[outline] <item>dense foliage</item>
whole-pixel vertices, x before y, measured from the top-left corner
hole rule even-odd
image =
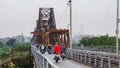
[[[114,46],[116,43],[116,37],[115,36],[111,36],[106,35],[102,36],[98,36],[100,37],[95,36],[93,37],[83,38],[83,39],[79,41],[79,45],[82,44],[86,46],[89,45],[107,45]],[[119,42],[120,44],[120,39]]]
[[[15,42],[16,40],[11,38],[5,43],[10,47],[14,47],[15,46]]]
[[[0,56],[3,55],[10,53],[11,48],[13,48],[17,51],[19,51],[23,50],[24,51],[28,49],[29,45],[29,43],[21,43],[17,44],[15,43],[15,39],[11,39],[7,41],[6,44],[0,41]]]
[[[0,46],[1,48],[5,47],[5,44],[4,43],[0,41]]]
[[[15,66],[18,68],[33,68],[33,59],[29,60],[18,60],[14,61]]]
[[[12,63],[10,62],[1,66],[0,67],[1,68],[33,68],[34,64],[33,63],[33,59],[29,60],[16,60]]]
[[[8,58],[12,58],[8,55],[12,53],[10,53],[11,51],[11,47],[14,48],[15,52],[14,53],[14,57],[16,58],[20,57],[20,53],[22,50],[23,54],[23,58],[24,57],[28,58],[29,54],[28,56],[29,52],[28,51],[29,47],[29,43],[24,43],[14,44],[14,41],[13,39],[13,41],[9,41],[5,44],[1,42],[0,43],[1,48],[0,49],[0,56],[4,56],[4,57],[7,61]],[[0,67],[1,68],[11,68],[13,67],[10,65],[12,65],[16,66],[12,68],[32,68],[33,68],[33,59],[29,59],[31,60],[14,60],[13,64],[9,63],[5,64],[1,66]],[[13,47],[12,44],[13,44],[15,45]],[[1,52],[2,50],[2,54]],[[8,52],[9,52],[9,53],[8,54]],[[6,58],[6,56],[7,56],[7,57]]]
[[[7,46],[7,45],[0,41],[0,56],[3,55],[4,55],[10,52],[10,48],[8,47]]]
[[[22,44],[17,44],[15,48],[15,51],[26,51],[29,47],[29,43],[20,43]]]

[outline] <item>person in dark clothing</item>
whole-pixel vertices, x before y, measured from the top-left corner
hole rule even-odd
[[[61,57],[64,61],[64,58],[66,58],[66,47],[64,43],[62,43],[61,46]]]
[[[59,55],[58,54],[57,52],[55,56],[54,55],[54,60],[55,60],[57,64],[60,59]]]
[[[52,52],[52,47],[50,43],[47,48],[48,53],[51,54]]]
[[[66,47],[64,43],[62,43],[61,46],[61,55],[63,52],[66,56]]]
[[[40,51],[42,54],[45,53],[46,49],[45,45],[42,44],[40,47]]]
[[[40,45],[36,44],[36,47],[38,51],[38,46]]]

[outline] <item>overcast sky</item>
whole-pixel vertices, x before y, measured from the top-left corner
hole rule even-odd
[[[0,37],[4,37],[11,36],[9,37],[13,36],[18,35],[22,33],[27,36],[30,36],[30,32],[32,32],[36,24],[36,20],[38,19],[38,14],[40,6],[41,7],[53,7],[54,9],[56,23],[58,28],[63,28],[63,29],[68,27],[69,21],[69,6],[67,6],[68,0],[0,0]],[[116,1],[118,0],[74,0],[72,1],[73,17],[73,22],[72,20],[73,26],[73,33],[74,35],[78,34],[93,35],[104,35],[106,34],[115,35],[116,23]],[[62,19],[60,19],[64,12],[66,8],[67,7],[68,7]]]

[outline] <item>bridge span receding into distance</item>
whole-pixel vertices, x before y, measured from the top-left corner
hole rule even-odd
[[[43,54],[41,54],[39,49],[37,50],[38,49],[34,46],[32,46],[32,50],[34,57],[37,68],[75,68],[73,67],[78,68],[92,68],[90,67],[80,63],[66,58],[65,60],[62,60],[62,57],[58,63],[55,62],[53,58],[55,55],[54,54],[50,54],[50,55],[46,52]],[[45,64],[45,62],[46,62],[46,63]],[[48,63],[48,64],[47,65],[47,63]]]
[[[70,49],[70,37],[69,33],[70,34],[68,29],[58,29],[56,28],[56,24],[55,19],[54,12],[53,8],[39,8],[39,17],[37,21],[36,22],[36,27],[35,27],[33,32],[30,32],[34,35],[33,36],[31,40],[31,50],[33,54],[35,62],[35,67],[38,68],[64,68],[66,67],[71,68],[75,67],[76,68],[81,68],[79,67],[84,68],[120,68],[120,55],[118,54],[113,53],[109,53],[97,51],[82,50],[78,49]],[[43,54],[40,53],[39,50],[36,50],[36,44],[39,45],[44,44],[42,45],[48,46],[50,43],[52,46],[57,42],[60,46],[63,42],[67,48],[66,54],[67,58],[67,59],[63,61],[64,60],[59,60],[61,61],[57,64],[54,62],[53,57],[55,55],[48,55],[47,53]]]
[[[32,53],[33,53],[36,65],[36,68],[67,68],[65,67],[70,68],[74,68],[72,67],[79,68],[120,68],[120,55],[114,53],[98,52],[93,51],[81,50],[71,49],[67,49],[67,58],[64,60],[61,59],[59,62],[60,63],[55,63],[54,58],[53,60],[54,54],[49,55],[48,53],[42,54],[41,54],[39,50],[37,50],[36,46],[32,45],[31,47]]]

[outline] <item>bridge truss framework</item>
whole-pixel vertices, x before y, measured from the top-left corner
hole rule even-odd
[[[54,13],[53,8],[39,8],[39,19],[37,21],[35,29],[34,27],[34,32],[30,32],[33,34],[32,41],[33,43],[40,44],[48,45],[49,44],[53,45],[57,42],[59,43],[57,44],[66,43],[64,44],[68,47],[70,47],[70,44],[69,31],[68,29],[57,29],[56,26]]]

